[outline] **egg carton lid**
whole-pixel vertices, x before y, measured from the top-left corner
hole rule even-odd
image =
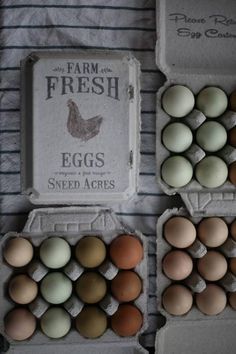
[[[131,53],[81,50],[75,53],[71,52],[33,52],[21,62],[21,143],[22,147],[21,162],[21,187],[22,193],[27,195],[30,201],[35,204],[56,205],[106,204],[126,200],[137,191],[137,184],[139,163],[140,129],[140,64]]]
[[[176,77],[187,74],[190,75],[206,75],[210,78],[212,74],[231,76],[236,74],[235,61],[236,52],[235,39],[236,35],[235,28],[235,20],[232,16],[236,11],[236,4],[234,0],[227,0],[227,6],[223,6],[222,0],[210,1],[201,0],[197,1],[193,0],[181,0],[177,2],[174,0],[156,0],[157,32],[158,39],[157,43],[156,58],[158,66],[167,76]]]
[[[112,209],[102,207],[94,206],[74,207],[41,208],[32,210],[29,214],[27,221],[22,231],[25,237],[28,235],[32,237],[47,233],[51,236],[54,234],[60,235],[60,231],[65,236],[66,231],[74,235],[78,232],[89,232],[89,231],[101,233],[105,230],[112,233],[116,230],[135,234],[142,240],[144,247],[144,252],[147,253],[147,240],[138,230],[132,230],[121,222]],[[96,339],[87,339],[82,337],[74,330],[69,333],[65,338],[55,340],[48,338],[41,333],[34,336],[28,340],[20,342],[9,340],[9,349],[5,352],[8,354],[32,354],[32,352],[39,354],[68,354],[68,350],[72,354],[82,353],[87,354],[89,349],[89,354],[110,354],[111,352],[115,354],[145,354],[149,353],[139,344],[139,335],[144,332],[148,325],[147,320],[147,290],[145,291],[142,307],[143,314],[144,319],[142,328],[136,336],[130,337],[120,337],[116,335],[109,328],[103,336]],[[142,268],[145,275],[144,279],[145,287],[148,290],[147,269],[147,262],[143,263]],[[2,314],[0,313],[1,320],[0,325],[0,333],[5,336],[2,318]],[[0,243],[0,248],[7,236],[7,233]],[[7,310],[0,306],[0,312]],[[7,344],[8,338],[2,340]],[[2,272],[4,271],[4,267],[2,267]]]

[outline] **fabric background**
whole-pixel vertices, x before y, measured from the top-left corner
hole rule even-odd
[[[160,73],[155,64],[155,43],[156,39],[155,20],[155,0],[149,0],[44,0],[2,0],[0,4],[0,115],[0,221],[1,235],[10,230],[20,231],[24,224],[28,213],[33,207],[20,192],[20,60],[34,50],[53,51],[77,51],[83,48],[131,51],[141,63],[141,95],[142,99],[141,112],[142,123],[141,132],[141,161],[138,194],[127,202],[112,206],[123,222],[130,226],[143,232],[149,239],[149,252],[148,256],[149,266],[149,328],[142,338],[142,343],[147,347],[153,347],[155,334],[158,327],[163,324],[163,319],[156,311],[155,282],[156,269],[155,260],[155,228],[158,216],[168,207],[180,206],[181,202],[178,197],[168,197],[158,188],[155,177],[155,94],[157,90],[164,82],[164,76]]]

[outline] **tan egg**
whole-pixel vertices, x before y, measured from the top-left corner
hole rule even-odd
[[[208,284],[205,289],[201,293],[197,293],[196,296],[196,303],[199,310],[203,313],[207,315],[216,315],[222,312],[226,306],[227,302],[227,298],[225,293],[223,289],[220,287],[214,284]]]
[[[230,261],[230,269],[233,274],[236,275],[236,258],[231,258]]]
[[[184,248],[188,247],[195,241],[196,237],[196,230],[194,225],[191,221],[184,217],[172,217],[165,223],[164,228],[164,236],[167,241],[173,246],[177,248]]]
[[[24,308],[17,308],[8,313],[4,320],[5,326],[5,332],[11,339],[19,341],[25,340],[32,336],[36,328],[36,319],[32,314],[31,312]]]
[[[171,286],[167,288],[164,292],[162,296],[162,303],[164,308],[168,313],[172,315],[179,316],[186,314],[191,309],[193,302],[193,298],[191,293],[189,289],[181,285],[171,285]]]
[[[201,221],[198,227],[198,237],[202,243],[206,245],[208,247],[218,247],[223,244],[226,240],[228,236],[228,227],[224,220],[220,218],[216,217],[209,217],[211,218],[206,218]]]
[[[93,268],[97,267],[105,260],[106,256],[106,247],[104,243],[99,237],[91,236],[87,236],[83,238],[77,243],[75,251],[76,257],[79,263],[83,266],[87,268]]]
[[[225,258],[220,252],[214,251],[210,251],[206,253],[206,255],[199,259],[197,265],[198,270],[201,276],[205,279],[209,281],[215,281],[219,280],[226,274],[227,270],[227,262]]]
[[[236,241],[236,220],[233,220],[235,221],[231,224],[230,229],[230,233],[232,238]]]
[[[33,247],[31,243],[27,240],[24,238],[20,237],[16,237],[8,240],[5,246],[3,254],[5,259],[8,264],[14,267],[22,267],[26,265],[30,262],[33,257]]]
[[[193,263],[191,257],[185,252],[177,250],[169,252],[164,258],[163,261],[163,271],[167,277],[173,280],[182,280],[186,278],[191,274],[193,267]]]
[[[230,305],[235,311],[236,309],[236,292],[231,292],[230,294],[229,292],[229,298],[228,296]]]
[[[36,282],[26,275],[22,274],[23,275],[18,275],[11,279],[11,280],[9,284],[9,294],[12,300],[18,304],[27,304],[31,302],[36,298],[38,291],[38,287]]]
[[[120,336],[125,337],[129,336],[133,336],[141,329],[143,321],[143,317],[142,314],[138,308],[133,305],[129,304],[122,304],[111,318],[111,326],[114,332]]]

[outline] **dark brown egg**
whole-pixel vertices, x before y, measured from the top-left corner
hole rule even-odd
[[[124,304],[120,305],[117,311],[111,318],[111,326],[115,333],[123,337],[130,336],[134,336],[141,328],[143,322],[143,318],[142,314],[138,308],[132,305],[128,304]]]
[[[229,179],[232,184],[236,185],[236,161],[232,163],[229,167]]]
[[[122,271],[117,274],[117,276],[112,280],[111,285],[111,290],[114,297],[120,302],[127,302],[135,300],[140,294],[140,293],[142,289],[142,282],[140,278],[135,272],[131,271]]]
[[[119,236],[113,240],[110,246],[110,256],[112,261],[117,267],[121,269],[128,270],[133,268],[137,266],[141,261],[143,257],[143,247],[140,241],[135,237],[131,235],[121,235]]]

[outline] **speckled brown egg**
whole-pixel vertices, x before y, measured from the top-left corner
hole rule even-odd
[[[164,228],[164,235],[165,239],[169,242],[169,244],[177,248],[184,248],[188,247],[195,241],[196,237],[196,230],[194,225],[191,221],[184,217],[178,216],[176,216],[171,218],[165,223]]]
[[[111,326],[114,332],[118,335],[123,337],[132,336],[133,336],[141,329],[143,321],[143,317],[142,314],[138,308],[133,305],[129,304],[122,304],[111,318]]]
[[[196,293],[196,303],[199,310],[203,313],[207,315],[216,315],[222,312],[226,306],[227,302],[226,294],[225,293],[223,289],[217,285],[213,284],[208,284],[204,290],[200,293]]]
[[[229,170],[229,179],[232,184],[236,186],[236,161],[234,162],[231,164],[230,163]]]
[[[120,302],[127,302],[135,300],[140,294],[140,293],[142,289],[142,282],[140,278],[135,272],[131,271],[122,271],[117,274],[117,276],[112,280],[111,285],[111,290],[114,297]]]
[[[33,301],[36,297],[38,292],[38,288],[37,283],[28,276],[24,274],[20,274],[22,275],[17,275],[10,280],[9,287],[9,294],[11,298],[15,303],[20,304],[27,304]]]
[[[110,256],[112,261],[117,267],[121,269],[128,270],[133,268],[137,266],[141,261],[143,257],[143,247],[139,239],[132,235],[128,235],[124,234],[119,236],[112,241],[110,247]]]
[[[31,312],[24,308],[16,308],[18,309],[14,309],[8,313],[4,320],[5,326],[5,332],[11,339],[19,341],[25,340],[32,336],[36,328],[36,319]]]
[[[193,267],[193,263],[191,257],[185,252],[177,250],[169,252],[164,258],[163,261],[163,270],[166,276],[171,279],[177,281],[182,280],[186,278],[191,274]]]
[[[3,251],[4,257],[5,259],[8,264],[14,267],[22,267],[26,265],[30,262],[33,257],[33,247],[31,243],[27,240],[24,238],[20,237],[16,237],[8,240],[4,248],[4,253]]]

